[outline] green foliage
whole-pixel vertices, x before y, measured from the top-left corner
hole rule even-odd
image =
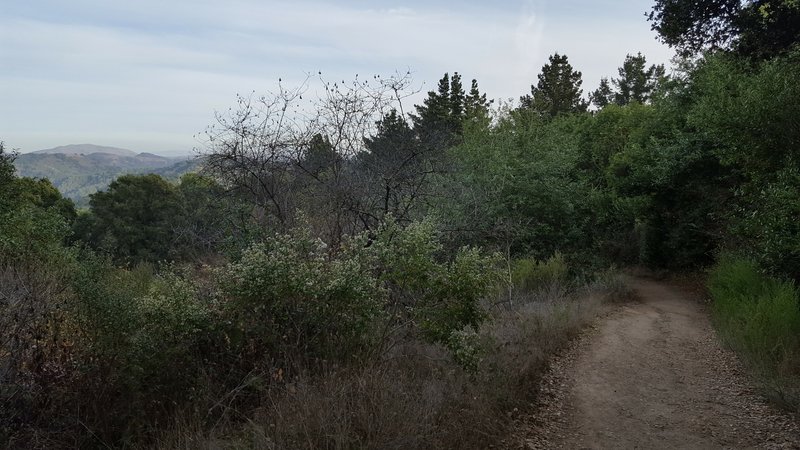
[[[283,360],[299,357],[343,359],[360,357],[374,341],[374,327],[379,316],[383,295],[375,279],[371,277],[369,261],[363,253],[355,248],[331,254],[324,242],[298,230],[295,235],[280,235],[261,243],[256,243],[243,253],[241,259],[220,270],[220,277],[223,314],[230,320],[229,337],[232,345],[242,354],[251,348],[254,354],[249,357],[277,357]]]
[[[486,258],[477,248],[463,247],[457,251],[452,261],[438,261],[442,249],[432,221],[416,222],[403,229],[390,220],[380,231],[376,242],[371,246],[376,253],[379,264],[379,279],[389,293],[389,305],[394,314],[414,320],[427,340],[448,345],[451,341],[451,335],[469,326],[477,327],[485,317],[479,301],[495,289],[499,280],[499,260],[497,255]]]
[[[659,90],[666,80],[665,69],[663,65],[652,65],[647,69],[646,64],[646,58],[639,52],[636,56],[628,54],[625,59],[623,66],[618,69],[619,77],[612,79],[610,84],[608,78],[602,78],[599,88],[590,95],[590,99],[597,107],[601,109],[610,104],[625,105],[635,102],[642,104],[648,103]],[[610,85],[614,84],[614,90]]]
[[[275,129],[276,148],[249,147],[249,154],[216,153],[217,169],[237,191],[227,191],[210,178],[187,174],[175,185],[156,175],[121,177],[91,198],[91,210],[80,217],[49,181],[16,177],[13,157],[0,147],[0,355],[9,360],[0,394],[26,392],[26,408],[61,408],[63,404],[48,401],[60,391],[67,410],[76,411],[91,434],[102,428],[115,444],[125,432],[164,418],[177,407],[195,407],[206,396],[201,381],[231,394],[231,405],[269,384],[326,367],[346,367],[372,361],[399,341],[433,344],[476,377],[488,357],[480,329],[488,323],[484,300],[498,294],[501,257],[480,251],[481,245],[504,253],[511,289],[556,295],[570,273],[588,273],[611,262],[683,269],[709,264],[721,248],[735,248],[753,261],[723,257],[709,279],[716,320],[727,340],[759,368],[778,377],[796,377],[800,354],[800,317],[796,287],[764,275],[800,279],[800,169],[798,165],[800,76],[797,50],[761,63],[718,54],[688,65],[684,75],[665,80],[662,66],[649,66],[642,55],[628,56],[616,80],[606,80],[592,97],[601,109],[589,114],[581,97],[580,76],[562,55],[553,55],[521,108],[500,110],[490,119],[489,103],[474,81],[467,94],[458,73],[446,75],[409,119],[383,102],[354,122],[340,121],[339,133],[378,122],[363,135],[332,138],[319,130]],[[231,139],[259,137],[253,107],[248,102],[230,124]],[[656,2],[660,20],[697,20],[696,11],[663,9],[695,7],[681,2]],[[547,317],[554,330],[570,329],[571,306],[558,306]],[[65,247],[72,223],[76,236],[101,253]],[[785,3],[750,2],[734,16],[758,3],[765,21]],[[709,30],[698,29],[685,48],[704,47]],[[98,412],[103,403],[126,405],[112,418]],[[605,277],[608,291],[622,291],[620,280]],[[745,46],[745,30],[731,29],[731,36]],[[165,264],[165,260],[192,261],[187,268]],[[299,154],[293,161],[283,147]],[[436,220],[417,220],[432,212]]]
[[[201,344],[213,336],[211,332],[219,325],[214,323],[218,316],[215,312],[215,305],[201,294],[198,285],[185,275],[180,274],[174,269],[163,271],[153,278],[144,294],[137,296],[133,301],[132,320],[137,326],[133,329],[129,339],[132,362],[131,373],[142,381],[152,384],[154,376],[164,376],[169,389],[192,383],[179,369],[188,370],[199,365],[202,352]],[[172,366],[178,371],[164,370]]]
[[[0,255],[5,259],[23,261],[33,261],[39,258],[46,260],[50,254],[62,254],[61,246],[70,233],[70,225],[75,218],[76,212],[71,201],[62,197],[49,181],[17,177],[13,165],[15,155],[6,153],[2,142],[0,142],[0,214]]]
[[[158,274],[149,265],[139,265],[132,269],[117,268],[106,258],[82,251],[80,268],[71,279],[73,295],[66,307],[68,323],[76,330],[71,345],[80,386],[73,386],[70,395],[65,397],[94,439],[116,440],[145,435],[152,423],[166,419],[175,408],[195,401],[207,393],[202,387],[209,377],[208,371],[229,356],[223,345],[222,321],[213,301],[190,275],[176,268],[166,267]],[[213,375],[221,387],[230,381],[224,372]],[[114,414],[108,416],[106,407],[97,407],[109,404],[115,405]]]
[[[800,402],[800,373],[797,365],[800,361],[800,307],[798,291],[793,283],[777,280],[763,275],[752,261],[725,254],[714,268],[709,277],[708,285],[713,301],[713,309],[716,322],[726,339],[760,375],[780,380],[776,386],[783,386],[790,391],[778,392],[788,402]]]
[[[465,248],[460,249],[450,264],[445,265],[437,278],[433,280],[433,296],[422,298],[416,315],[422,319],[421,327],[428,339],[437,342],[449,343],[452,334],[469,326],[476,327],[486,318],[479,302],[495,289],[499,278],[498,258],[485,258],[477,248]]]
[[[370,217],[364,218],[373,228],[390,215],[399,220],[409,220],[412,213],[411,205],[417,198],[426,194],[426,177],[437,165],[435,159],[417,139],[417,134],[397,110],[393,109],[378,121],[375,135],[364,140],[365,151],[358,154],[356,160],[357,167],[364,181],[363,203],[369,205]]]
[[[445,73],[438,83],[438,91],[429,91],[427,98],[423,100],[423,104],[416,107],[416,113],[411,116],[414,124],[414,128],[424,146],[436,149],[442,149],[451,145],[459,131],[460,125],[460,117],[454,116],[454,112],[458,112],[458,107],[463,104],[463,90],[459,90],[460,84],[460,75],[454,72],[452,83],[449,73]]]
[[[95,193],[90,197],[91,214],[80,218],[85,223],[79,223],[78,229],[88,234],[81,237],[95,248],[100,249],[114,256],[117,261],[124,263],[133,263],[164,260],[169,256],[170,242],[170,221],[177,208],[177,196],[175,187],[159,176],[152,175],[125,175],[112,182],[107,191]]]
[[[613,103],[614,97],[614,92],[611,87],[608,77],[602,77],[598,89],[597,89],[589,94],[589,98],[591,103],[601,110],[608,105]]]
[[[625,105],[634,102],[645,104],[652,98],[665,78],[665,70],[663,65],[651,65],[648,69],[646,66],[646,59],[640,52],[635,56],[631,55],[627,55],[622,66],[618,70],[619,78],[612,81],[617,90],[614,95],[614,102],[621,105]]]
[[[140,265],[130,270],[115,268],[108,259],[83,251],[81,269],[75,278],[73,287],[77,295],[76,306],[78,320],[91,343],[91,352],[98,356],[98,361],[114,362],[117,358],[127,359],[131,352],[121,350],[129,345],[131,336],[137,332],[143,321],[136,314],[137,310],[136,299],[146,295],[154,276],[152,267],[148,265]]]
[[[320,134],[315,134],[304,151],[303,156],[298,163],[302,170],[314,177],[319,177],[327,170],[339,161],[339,157],[330,141],[327,137]]]
[[[751,0],[747,1],[731,0],[702,1],[684,0],[657,0],[648,18],[652,23],[652,29],[658,32],[663,42],[675,48],[684,56],[696,55],[702,51],[723,49],[732,50],[742,56],[766,59],[777,55],[800,42],[800,29],[797,25],[800,14],[800,6],[796,0]]]
[[[7,213],[13,207],[15,202],[14,195],[14,184],[16,180],[14,161],[16,157],[16,153],[8,153],[5,148],[5,144],[0,140],[0,192],[4,195],[0,195],[0,214]]]
[[[738,0],[706,1],[701,2],[685,0],[657,0],[652,10],[648,16],[648,20],[653,22],[652,29],[658,32],[663,42],[677,49],[684,56],[696,54],[705,48],[716,49],[726,46],[736,35],[735,21],[741,7],[742,2]]]
[[[6,151],[4,142],[0,141],[0,187],[5,187],[13,179],[15,174],[14,161],[17,155],[14,153],[9,153]]]
[[[732,232],[739,238],[735,241],[741,246],[741,250],[746,252],[774,274],[781,276],[788,276],[796,281],[800,280],[800,213],[800,171],[796,168],[786,168],[779,171],[769,180],[747,186],[742,193],[739,207],[734,213]]]
[[[532,253],[536,257],[544,257],[559,249],[570,251],[585,246],[586,229],[588,216],[583,214],[591,199],[591,186],[574,175],[579,156],[576,130],[583,120],[579,117],[563,117],[546,122],[534,112],[519,111],[490,129],[474,129],[465,134],[464,142],[450,151],[457,165],[451,176],[448,194],[452,196],[452,203],[443,203],[441,215],[448,228],[458,230],[463,241],[477,243],[488,243],[505,252],[520,253]]]
[[[513,261],[511,272],[511,280],[514,286],[527,291],[534,291],[538,289],[556,284],[564,283],[567,279],[569,268],[563,253],[557,252],[546,260],[540,261],[530,258],[517,259]]]
[[[176,188],[176,209],[172,213],[166,225],[170,238],[169,258],[179,261],[196,261],[215,254],[227,248],[242,248],[239,244],[246,236],[242,228],[243,217],[248,217],[249,208],[237,199],[225,196],[224,189],[212,179],[196,174],[190,173],[182,176]]]
[[[708,58],[695,74],[695,88],[696,103],[688,115],[688,121],[716,144],[715,152],[724,163],[741,167],[753,178],[765,175],[787,166],[798,167],[797,150],[800,146],[800,105],[794,100],[800,96],[800,49],[784,57],[762,63],[754,69],[738,60],[723,55]]]
[[[241,234],[237,229],[242,216],[248,215],[241,202],[231,198],[224,198],[222,187],[212,180],[195,174],[184,175],[179,184],[174,185],[157,175],[125,175],[112,182],[108,191],[93,194],[90,201],[91,209],[79,217],[74,227],[77,237],[96,249],[109,254],[120,264],[154,263],[167,260],[197,260],[220,251],[228,241],[238,241]]]
[[[735,173],[720,164],[707,135],[699,133],[687,123],[686,115],[695,99],[687,99],[684,86],[677,82],[671,82],[672,94],[648,106],[635,103],[625,106],[609,105],[595,115],[582,131],[581,167],[588,180],[606,188],[601,191],[595,240],[604,253],[616,257],[619,262],[630,261],[638,252],[638,259],[652,266],[677,268],[701,265],[711,261],[714,249],[723,237],[725,209],[736,181]]]
[[[45,210],[28,205],[4,214],[0,213],[0,229],[4,231],[0,235],[0,253],[6,257],[17,259],[34,260],[38,258],[44,258],[49,254],[61,253],[63,243],[70,232],[70,228],[62,216],[51,210]]]
[[[768,59],[797,46],[800,41],[800,4],[795,0],[761,0],[749,2],[743,9],[737,22],[740,32],[740,36],[735,48],[738,54],[759,59]]]
[[[581,72],[573,70],[566,55],[555,53],[549,57],[549,62],[542,67],[541,72],[538,76],[538,84],[531,86],[531,94],[520,98],[521,108],[530,109],[546,117],[552,118],[561,114],[582,112],[586,111],[587,103],[582,99],[581,78]]]
[[[173,159],[144,154],[135,156],[117,155],[105,153],[75,154],[27,153],[19,156],[14,162],[20,176],[42,179],[49,179],[64,196],[84,207],[88,206],[88,199],[91,194],[107,189],[110,183],[122,175],[133,174],[154,173],[171,180],[176,180],[185,173],[197,171],[201,161],[196,159],[177,162]]]
[[[697,99],[687,116],[688,123],[697,128],[706,141],[714,145],[711,152],[734,175],[736,183],[728,189],[736,196],[722,215],[730,222],[725,232],[731,246],[737,246],[777,275],[798,279],[797,263],[799,255],[797,217],[798,168],[797,151],[800,146],[800,109],[793,99],[800,96],[800,73],[798,61],[799,52],[794,52],[754,66],[726,56],[710,57],[696,70],[693,88]]]
[[[453,331],[446,342],[446,347],[450,350],[454,360],[460,366],[470,373],[476,373],[483,357],[484,357],[486,349],[482,347],[481,337],[471,325],[461,330]]]

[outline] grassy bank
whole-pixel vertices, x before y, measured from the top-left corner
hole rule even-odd
[[[769,397],[792,410],[800,412],[800,308],[798,290],[793,283],[772,278],[762,273],[755,264],[747,259],[724,256],[711,272],[708,285],[713,302],[714,321],[724,340],[743,360],[763,387]]]

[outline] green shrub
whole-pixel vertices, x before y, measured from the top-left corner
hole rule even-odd
[[[136,299],[147,294],[154,276],[152,267],[148,265],[140,265],[130,270],[115,268],[108,259],[86,252],[82,255],[83,263],[73,282],[73,288],[77,294],[75,309],[79,325],[86,335],[93,355],[99,361],[126,359],[127,352],[121,348],[129,344],[131,335],[139,329],[143,321],[137,314]]]
[[[409,318],[417,325],[426,341],[440,343],[446,346],[455,341],[452,337],[453,333],[460,332],[469,326],[477,328],[484,319],[485,314],[480,305],[480,300],[495,289],[500,278],[498,255],[486,256],[477,248],[461,247],[451,262],[440,256],[442,247],[432,221],[415,222],[404,229],[390,220],[381,230],[374,246],[379,266],[379,278],[389,293],[390,302],[389,306],[396,317]]]
[[[767,378],[783,399],[792,403],[800,402],[800,371],[797,364],[800,360],[800,309],[798,291],[793,283],[770,278],[760,273],[755,263],[750,260],[724,255],[711,273],[708,285],[713,301],[714,318],[726,341],[763,377]]]
[[[148,383],[144,390],[151,389],[159,384],[170,391],[184,392],[193,385],[193,377],[188,375],[200,366],[207,355],[202,355],[202,344],[208,340],[218,336],[211,336],[217,318],[210,302],[201,296],[195,283],[173,270],[165,270],[153,278],[146,293],[133,300],[133,319],[138,326],[130,333],[129,340],[130,370],[132,375],[138,375],[139,381]]]
[[[140,436],[146,434],[147,426],[165,417],[177,406],[182,406],[202,393],[203,374],[207,363],[226,358],[226,354],[209,352],[208,342],[219,342],[221,334],[217,333],[213,306],[189,278],[170,268],[156,274],[150,265],[140,265],[132,269],[114,268],[107,259],[87,253],[83,256],[83,264],[72,285],[76,295],[71,305],[71,314],[82,335],[76,343],[81,373],[81,387],[75,389],[73,402],[81,407],[81,420],[91,432],[105,439],[121,439],[130,434]],[[115,414],[104,415],[102,405],[115,404]]]
[[[296,358],[347,359],[360,354],[369,348],[374,337],[373,328],[380,313],[380,307],[384,296],[371,272],[369,260],[356,246],[337,252],[331,251],[322,241],[313,238],[307,233],[298,231],[293,234],[276,236],[254,245],[244,252],[240,260],[225,267],[219,272],[222,300],[221,307],[226,320],[229,324],[228,337],[236,353],[251,353],[251,357]]]
[[[800,170],[790,167],[781,169],[765,179],[752,182],[742,190],[739,209],[735,213],[731,231],[738,237],[747,253],[773,274],[790,277],[796,281],[800,281],[800,223],[797,219],[800,215]]]
[[[569,271],[569,268],[563,253],[557,252],[545,261],[538,261],[532,258],[520,259],[514,261],[512,265],[512,272],[511,276],[512,282],[516,287],[528,291],[534,291],[541,288],[565,282]]]

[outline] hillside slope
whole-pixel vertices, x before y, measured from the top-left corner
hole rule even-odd
[[[95,152],[91,153],[52,153],[44,151],[18,155],[15,164],[19,176],[49,179],[60,192],[80,205],[85,204],[90,194],[106,188],[113,180],[123,174],[156,173],[168,178],[177,178],[185,173],[196,171],[200,164],[199,160],[186,158],[168,158],[148,153],[137,154],[123,149],[116,149],[123,151],[116,153]],[[67,146],[71,147],[82,147],[86,150],[91,150],[83,146]]]

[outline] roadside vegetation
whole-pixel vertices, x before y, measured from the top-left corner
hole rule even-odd
[[[243,98],[206,131],[202,171],[172,183],[156,175],[124,175],[90,198],[88,209],[79,211],[46,180],[18,177],[12,153],[0,148],[0,446],[34,448],[486,448],[503,438],[510,416],[527,406],[547,360],[608,304],[630,298],[614,267],[637,265],[672,271],[696,271],[716,264],[709,280],[717,326],[775,398],[797,409],[798,363],[798,296],[795,284],[800,278],[800,125],[800,51],[794,22],[800,13],[795,2],[736,2],[732,10],[695,12],[696,2],[657,1],[650,19],[662,38],[684,54],[672,74],[632,52],[597,90],[584,95],[580,74],[565,55],[552,54],[535,83],[514,105],[493,105],[474,79],[465,87],[460,73],[446,73],[418,106],[402,105],[411,93],[408,75],[332,84],[319,78],[321,97],[308,99],[308,89],[280,86],[276,92]],[[732,19],[724,41],[703,41]]]
[[[712,270],[709,280],[709,289],[713,302],[714,320],[724,340],[737,352],[756,375],[766,393],[774,400],[795,411],[800,410],[800,314],[798,290],[794,283],[765,275],[752,260],[727,254]]]

